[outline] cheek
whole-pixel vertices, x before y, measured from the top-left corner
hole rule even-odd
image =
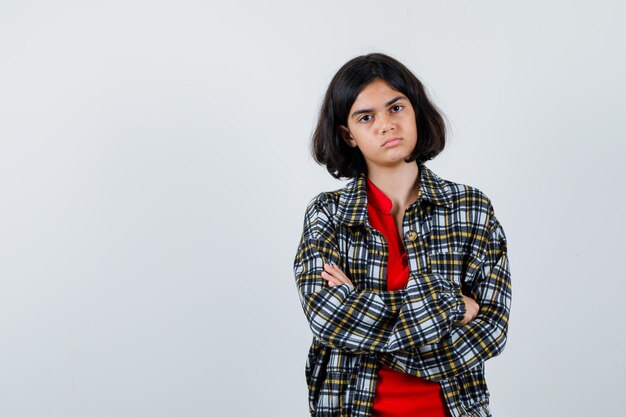
[[[403,113],[398,113],[398,119],[403,125],[408,126],[413,123],[414,125],[415,123],[415,117],[414,113],[410,112],[401,112]]]
[[[416,135],[417,133],[417,129],[416,122],[414,117],[410,117],[412,118],[408,118],[407,122],[408,128],[410,131],[415,133]]]

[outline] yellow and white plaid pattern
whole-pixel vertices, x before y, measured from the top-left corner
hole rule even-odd
[[[348,416],[369,417],[375,391],[377,372],[382,362],[398,371],[440,382],[448,406],[453,416],[490,416],[488,390],[484,375],[484,362],[502,351],[506,342],[511,299],[511,284],[505,234],[486,195],[476,188],[442,179],[424,165],[420,164],[419,195],[405,212],[401,234],[407,252],[410,272],[407,287],[397,291],[386,291],[387,244],[383,235],[368,223],[366,177],[365,172],[339,190],[319,193],[307,204],[302,235],[293,264],[293,268],[300,299],[314,337],[308,354],[305,371],[309,392],[309,406],[312,417]],[[324,263],[337,263],[355,285],[339,285],[331,288],[321,276]],[[481,307],[478,316],[466,325],[460,326],[466,310],[461,294],[474,298]]]

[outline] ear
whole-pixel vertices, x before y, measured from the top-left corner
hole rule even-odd
[[[338,128],[343,140],[347,143],[348,146],[352,147],[356,147],[357,145],[348,128],[342,125],[341,124]]]

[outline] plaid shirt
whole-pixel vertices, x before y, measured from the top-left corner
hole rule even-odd
[[[305,372],[309,393],[309,407],[312,416],[343,416],[366,417],[371,415],[377,375],[381,362],[396,370],[440,383],[447,406],[453,416],[490,416],[489,393],[484,374],[484,362],[502,351],[506,343],[511,297],[511,284],[505,234],[486,195],[476,188],[442,179],[420,163],[419,195],[404,213],[401,234],[409,260],[409,282],[403,290],[386,291],[387,244],[383,235],[368,223],[365,172],[339,190],[320,193],[307,204],[303,231],[293,265],[296,283],[302,305],[314,337],[308,353]],[[323,264],[332,262],[338,264],[354,285],[345,284],[332,287],[321,276]],[[462,294],[472,297],[480,306],[478,316],[462,327],[459,322],[464,318],[465,310]]]

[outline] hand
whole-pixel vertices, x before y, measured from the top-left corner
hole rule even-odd
[[[339,267],[339,266],[333,263],[332,265],[324,263],[324,271],[322,271],[321,276],[328,281],[330,287],[343,284],[348,283],[354,286],[352,283]]]
[[[464,325],[466,324],[477,316],[479,310],[479,306],[475,300],[462,294],[466,309],[464,319],[458,325]]]

